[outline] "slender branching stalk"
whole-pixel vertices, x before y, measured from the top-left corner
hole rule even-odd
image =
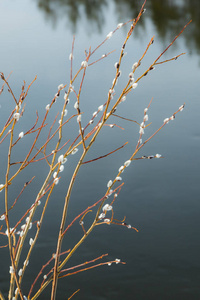
[[[51,285],[51,300],[55,300],[59,279],[73,275],[102,266],[121,263],[126,264],[119,259],[104,261],[108,254],[104,254],[81,264],[70,267],[66,266],[73,255],[95,228],[106,224],[120,226],[138,231],[138,229],[125,222],[126,216],[116,220],[114,207],[115,201],[123,187],[122,174],[130,164],[136,160],[162,158],[163,156],[159,154],[138,157],[137,155],[142,148],[171,121],[175,119],[176,114],[183,110],[185,103],[173,112],[170,117],[165,119],[155,131],[146,140],[142,140],[145,129],[152,124],[148,122],[148,111],[151,105],[152,99],[144,111],[143,120],[137,121],[115,113],[118,106],[125,101],[129,93],[133,92],[142,81],[155,67],[171,61],[174,61],[186,53],[181,53],[172,58],[159,61],[191,22],[190,20],[166,48],[138,78],[134,78],[154,41],[154,37],[151,38],[140,58],[130,68],[126,84],[121,90],[118,99],[115,93],[115,87],[121,75],[121,69],[126,46],[145,10],[145,0],[136,18],[124,23],[120,23],[113,31],[109,33],[103,41],[92,50],[91,46],[85,53],[85,57],[78,70],[74,73],[73,65],[75,41],[73,36],[72,49],[69,57],[70,65],[69,83],[59,85],[53,98],[45,107],[46,111],[41,122],[37,111],[35,122],[32,127],[20,133],[16,139],[17,124],[26,112],[26,101],[28,93],[36,79],[36,76],[26,89],[26,84],[24,80],[18,100],[9,83],[10,74],[6,77],[0,72],[1,79],[3,83],[0,92],[2,96],[6,85],[15,106],[11,111],[0,133],[0,145],[9,139],[7,154],[7,167],[5,173],[5,182],[0,184],[0,192],[4,191],[4,210],[0,212],[0,221],[3,221],[0,231],[2,241],[0,248],[8,248],[10,260],[10,282],[8,294],[8,300],[27,299],[36,300],[50,283]],[[95,158],[85,159],[93,147],[103,127],[108,128],[118,127],[121,131],[125,129],[116,123],[109,124],[112,115],[116,120],[120,119],[126,122],[131,122],[138,127],[139,133],[138,139],[130,157],[125,159],[124,163],[119,169],[113,180],[108,180],[107,187],[100,199],[96,199],[92,204],[81,212],[77,212],[76,217],[66,226],[69,204],[70,200],[77,177],[82,166],[110,156],[124,148],[128,142]],[[27,298],[23,291],[26,278],[25,274],[31,255],[35,248],[51,197],[62,175],[63,170],[69,156],[74,155],[79,149],[81,153],[67,187],[60,222],[60,226],[56,242],[55,252],[43,265],[32,283]],[[82,96],[88,68],[92,68],[96,64],[102,62],[113,54],[113,50],[92,61],[94,53],[98,52],[101,48],[120,28],[125,26],[129,26],[128,32],[120,49],[119,59],[115,64],[115,75],[107,96],[84,127],[82,117],[85,113],[81,110],[83,101]],[[11,228],[12,221],[11,212],[15,210],[24,193],[33,183],[35,179],[35,173],[30,179],[23,182],[21,190],[14,200],[9,198],[9,186],[14,183],[18,175],[22,173],[26,168],[34,163],[39,164],[46,161],[47,169],[46,176],[39,190],[34,196],[33,201],[29,208],[22,212],[13,228]],[[78,220],[83,232],[82,237],[69,249],[63,251],[62,246],[69,230]],[[28,135],[32,137],[32,143],[22,160],[13,161],[16,145],[20,145],[21,139]],[[59,114],[55,114],[54,121],[48,124],[49,112],[55,109],[55,103],[64,91],[64,101],[58,126],[57,119]],[[76,119],[78,126],[78,132],[70,140],[63,132]],[[76,99],[74,106],[76,113],[68,117],[67,116],[70,95],[74,95]],[[29,239],[30,248],[26,250],[25,244],[27,240],[28,232],[35,225],[35,236]],[[96,212],[93,220],[87,230],[84,223],[90,212]],[[39,214],[36,219],[36,212],[42,203],[43,207]],[[76,289],[68,299],[73,298],[80,289]],[[25,258],[23,265],[20,269],[22,253]],[[5,296],[0,290],[0,299],[5,300]],[[78,88],[73,86],[79,80]],[[40,287],[36,288],[39,281]],[[45,270],[50,267],[49,271]]]

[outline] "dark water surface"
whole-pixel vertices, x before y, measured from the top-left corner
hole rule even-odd
[[[156,67],[154,71],[140,81],[137,88],[118,109],[117,113],[122,116],[142,122],[143,110],[153,96],[153,100],[149,113],[149,122],[153,123],[145,130],[144,141],[162,124],[164,118],[171,116],[185,101],[185,109],[152,140],[145,146],[137,157],[161,153],[165,159],[139,160],[134,162],[123,174],[124,186],[114,205],[115,218],[121,219],[126,215],[126,222],[139,229],[139,233],[120,226],[110,225],[97,226],[71,259],[69,267],[95,258],[104,253],[109,253],[108,259],[120,258],[127,265],[104,266],[62,279],[59,283],[57,299],[68,299],[73,292],[80,288],[80,292],[72,299],[103,300],[133,299],[138,300],[200,300],[200,258],[199,220],[200,206],[199,185],[200,179],[199,168],[200,132],[199,121],[200,111],[199,90],[200,70],[199,66],[200,34],[200,1],[176,1],[148,0],[146,6],[147,10],[126,47],[127,55],[123,58],[122,75],[116,87],[117,96],[126,84],[132,64],[140,58],[152,36],[155,35],[155,40],[136,75],[142,74],[192,17],[193,22],[169,50],[163,58],[168,59],[182,52],[187,53],[177,60]],[[93,50],[119,22],[124,22],[136,16],[143,1],[49,1],[32,0],[4,1],[0,0],[0,28],[1,36],[0,59],[0,71],[7,76],[12,71],[9,81],[18,98],[23,80],[30,83],[37,74],[37,79],[29,92],[25,114],[17,125],[18,132],[24,131],[31,127],[35,121],[37,109],[41,119],[44,115],[46,106],[52,99],[60,82],[69,84],[70,64],[68,59],[71,48],[73,33],[75,33],[74,70],[78,69],[84,58],[84,50],[91,46]],[[118,169],[131,155],[138,139],[138,128],[136,124],[112,117],[112,122],[122,126],[125,130],[118,128],[105,128],[86,159],[91,159],[107,153],[129,141],[128,146],[111,156],[90,164],[84,165],[76,181],[69,207],[67,225],[78,214],[103,196],[106,190],[108,180],[115,178]],[[67,183],[80,154],[81,148],[77,155],[68,159],[63,175],[51,198],[38,242],[30,260],[24,279],[23,292],[27,294],[34,279],[42,266],[52,255],[56,248],[55,240],[59,229],[59,224]],[[112,50],[116,50],[110,57],[89,68],[81,97],[83,116],[83,122],[89,120],[98,106],[104,103],[115,73],[114,64],[117,61],[129,24],[115,34],[99,51],[95,59]],[[12,215],[14,226],[24,210],[31,206],[48,170],[48,166],[44,163],[30,166],[10,187],[10,204],[15,199],[25,182],[36,175],[35,180],[24,193]],[[6,249],[0,249],[0,289],[7,298],[10,265]],[[9,110],[15,107],[9,94],[5,90],[0,97],[0,120],[1,128],[7,118]],[[76,223],[63,241],[63,251],[72,247],[82,235],[82,228]],[[1,145],[0,184],[5,181],[4,176],[6,164],[6,142]],[[21,141],[22,149],[17,146],[14,159],[20,160],[31,142],[28,135]],[[73,107],[75,99],[72,95],[69,107],[69,116],[76,112]],[[67,140],[78,127],[75,121],[69,132],[65,132]],[[38,299],[50,300],[50,287]],[[0,216],[4,210],[3,193],[0,193]],[[93,215],[88,214],[85,223],[86,228],[91,224]],[[62,100],[55,105],[55,114],[61,111]],[[1,236],[1,245],[5,245],[5,237]],[[42,204],[36,215],[36,221],[42,208]],[[29,236],[34,237],[34,229]],[[29,249],[28,240],[25,250]],[[53,121],[53,115],[48,122]]]

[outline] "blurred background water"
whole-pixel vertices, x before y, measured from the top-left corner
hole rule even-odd
[[[119,108],[118,115],[142,122],[143,110],[153,96],[153,102],[149,111],[149,121],[153,123],[145,131],[144,139],[151,135],[162,123],[164,118],[169,117],[185,102],[185,109],[154,138],[141,152],[139,156],[161,153],[165,159],[155,160],[140,160],[131,165],[123,175],[125,184],[116,201],[114,208],[116,218],[121,220],[125,216],[128,223],[138,228],[139,233],[121,227],[111,226],[98,226],[79,249],[70,262],[70,266],[92,259],[104,253],[109,253],[109,259],[121,258],[127,264],[103,267],[63,279],[59,282],[58,299],[66,299],[77,289],[82,289],[73,299],[101,300],[120,299],[149,300],[154,299],[171,300],[200,300],[200,282],[199,199],[199,162],[200,134],[198,122],[200,109],[199,98],[200,61],[199,57],[200,47],[200,2],[196,0],[147,0],[147,10],[138,24],[126,48],[127,54],[124,58],[122,68],[122,75],[116,88],[116,97],[126,84],[132,64],[140,58],[152,36],[155,35],[155,41],[145,58],[137,75],[139,76],[165,48],[191,18],[194,20],[163,58],[168,59],[182,52],[187,53],[175,61],[159,66],[141,81],[137,88]],[[60,83],[69,84],[70,64],[68,59],[73,36],[75,33],[74,70],[77,70],[84,59],[84,49],[95,48],[119,22],[124,22],[136,16],[142,4],[140,0],[85,1],[49,0],[0,0],[0,28],[1,36],[0,59],[0,71],[7,76],[12,71],[9,81],[17,98],[24,79],[29,84],[37,74],[37,79],[30,90],[24,116],[17,125],[18,133],[31,127],[35,120],[37,109],[40,117],[44,116],[46,106],[52,99]],[[111,117],[111,121],[123,126],[125,130],[105,128],[87,158],[88,159],[103,155],[129,141],[128,146],[109,157],[84,166],[77,179],[69,206],[68,223],[79,213],[104,195],[108,180],[115,177],[118,169],[131,155],[138,139],[138,127],[134,124]],[[98,52],[95,59],[112,50],[116,50],[111,56],[88,69],[81,100],[84,122],[90,119],[93,112],[105,101],[115,73],[114,64],[117,61],[129,24],[115,34]],[[70,158],[65,168],[65,172],[51,199],[38,244],[31,258],[23,288],[26,295],[33,280],[43,264],[50,258],[55,249],[55,239],[58,232],[62,206],[67,184],[80,151],[76,156]],[[22,214],[22,210],[32,203],[48,169],[45,163],[32,165],[13,183],[9,194],[11,204],[23,186],[24,182],[37,175],[20,200],[13,215],[13,226]],[[10,264],[5,249],[0,250],[0,288],[6,298],[9,280],[8,264]],[[14,104],[10,94],[5,91],[0,96],[0,122],[2,126]],[[75,225],[66,237],[63,244],[63,251],[72,247],[82,235],[80,225]],[[30,144],[30,139],[27,135],[17,147],[13,159],[20,160]],[[1,145],[0,182],[4,182],[4,175],[6,164],[5,152],[7,146],[6,142]],[[39,299],[50,299],[50,287],[42,295]],[[73,102],[75,98],[71,97],[69,108],[69,115],[74,113]],[[55,107],[56,112],[61,111],[62,103],[61,97]],[[0,194],[0,215],[3,210],[3,194]],[[76,121],[70,131],[78,131]],[[90,224],[92,217],[87,216],[86,227]],[[71,134],[66,132],[67,140]],[[1,246],[6,241],[2,239]],[[27,241],[26,251],[29,246]]]

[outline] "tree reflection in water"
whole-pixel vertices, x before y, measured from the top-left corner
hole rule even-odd
[[[80,25],[79,21],[83,21],[84,17],[87,21],[86,25],[90,26],[92,23],[97,26],[97,30],[101,32],[102,25],[104,21],[104,14],[103,10],[108,4],[108,0],[100,0],[102,1],[94,0],[75,0],[77,1],[71,0],[37,0],[39,9],[43,10],[47,19],[52,21],[55,26],[61,17],[66,17],[66,24],[71,26],[73,33],[76,31],[77,25]]]
[[[38,7],[44,12],[46,17],[52,21],[55,26],[61,17],[66,19],[67,26],[71,26],[73,33],[76,31],[77,27],[85,21],[84,23],[87,28],[86,32],[90,32],[90,28],[95,31],[95,27],[90,25],[96,25],[96,30],[100,32],[104,24],[104,14],[106,9],[110,3],[114,4],[114,9],[116,13],[119,22],[120,21],[130,19],[136,16],[144,0],[112,0],[112,2],[107,0],[36,0],[38,3]],[[199,19],[200,11],[200,0],[148,0],[146,6],[148,10],[148,17],[150,17],[160,38],[164,40],[168,39],[172,35],[179,29],[185,25],[189,19],[192,19],[193,21],[190,27],[190,31],[186,32],[183,37],[189,50],[200,53],[200,17]],[[144,31],[147,26],[144,19],[140,23],[138,27],[143,27]]]

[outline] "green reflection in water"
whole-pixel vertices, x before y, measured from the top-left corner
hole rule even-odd
[[[54,25],[62,18],[65,17],[67,22],[65,23],[72,28],[73,34],[76,30],[78,25],[81,25],[81,23],[85,18],[87,21],[86,25],[91,26],[90,22],[97,26],[96,30],[101,31],[102,25],[104,21],[104,14],[103,10],[108,4],[106,0],[100,0],[102,1],[94,0],[75,0],[77,1],[71,0],[37,0],[39,9],[44,11],[46,17],[52,21]]]
[[[74,34],[78,26],[82,25],[84,20],[84,26],[86,26],[86,32],[90,33],[92,31],[100,32],[104,24],[104,16],[106,13],[106,9],[110,3],[114,4],[114,11],[119,22],[136,17],[137,13],[141,7],[143,0],[111,0],[113,1],[103,0],[100,1],[96,0],[36,0],[39,8],[44,12],[46,17],[53,22],[54,26],[62,17],[66,18],[66,25],[71,27]],[[151,20],[160,38],[167,40],[172,36],[191,19],[193,20],[189,30],[186,31],[182,37],[185,39],[186,45],[191,52],[196,52],[200,55],[200,17],[199,19],[200,11],[200,0],[147,0],[146,7],[148,11],[147,15]],[[143,28],[144,31],[148,25],[144,18],[139,22],[138,27]],[[96,28],[90,25],[96,25]]]

